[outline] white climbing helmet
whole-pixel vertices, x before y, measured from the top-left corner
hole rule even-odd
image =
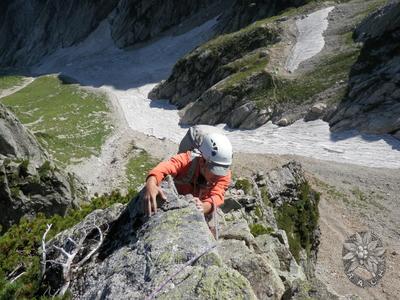
[[[223,176],[227,174],[229,167],[232,163],[232,146],[228,138],[224,135],[220,133],[212,133],[205,136],[204,137],[199,149],[202,155],[208,163],[208,167],[210,168],[210,171],[216,175]]]

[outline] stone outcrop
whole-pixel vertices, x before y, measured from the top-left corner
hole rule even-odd
[[[261,25],[251,26],[246,29],[211,41],[199,47],[177,62],[173,69],[171,76],[165,81],[155,87],[149,94],[149,99],[168,99],[179,108],[183,108],[181,122],[187,124],[205,123],[210,124],[227,123],[230,127],[251,128],[259,126],[267,122],[271,117],[270,111],[263,109],[257,109],[254,103],[248,100],[248,96],[253,91],[263,86],[271,85],[271,76],[262,70],[256,72],[246,81],[236,85],[230,81],[230,75],[246,72],[249,67],[247,60],[251,60],[252,67],[265,64],[268,58],[263,53],[262,49],[279,41],[279,29],[272,24],[263,24]],[[251,58],[244,58],[250,52],[254,52]]]
[[[203,214],[197,210],[190,195],[178,196],[171,180],[161,184],[168,201],[159,201],[159,212],[150,218],[143,215],[143,194],[141,193],[127,205],[117,204],[107,209],[94,211],[83,222],[59,234],[52,240],[47,243],[47,269],[43,283],[43,291],[49,288],[55,292],[65,285],[65,277],[61,271],[61,264],[67,259],[54,246],[61,247],[73,254],[76,246],[69,238],[84,245],[84,249],[76,254],[69,278],[69,289],[74,299],[143,299],[150,296],[160,299],[300,299],[318,294],[324,295],[317,299],[338,299],[337,295],[327,292],[322,283],[315,284],[313,274],[307,272],[296,260],[291,252],[290,243],[285,231],[278,228],[274,215],[275,202],[283,204],[298,201],[302,185],[305,181],[300,165],[293,162],[269,174],[259,174],[249,181],[245,192],[236,184],[237,188],[231,188],[226,198],[226,203],[218,214],[218,240],[211,234]],[[99,246],[93,257],[81,264],[85,256]],[[242,188],[247,186],[242,179]],[[103,233],[103,238],[99,233],[99,228]],[[213,222],[209,220],[209,225],[214,226]],[[269,194],[271,200],[267,200]]]
[[[84,200],[86,196],[86,191],[73,174],[67,174],[56,167],[49,156],[41,147],[34,136],[19,122],[13,114],[0,103],[0,224],[3,230],[8,228],[19,220],[23,216],[29,217],[41,212],[48,216],[55,214],[64,215],[69,208],[79,206],[80,200]]]
[[[350,74],[349,92],[344,100],[338,107],[329,122],[333,131],[356,129],[368,133],[380,134],[389,133],[396,134],[400,129],[400,38],[400,3],[393,3],[368,17],[355,31],[356,40],[364,43],[361,53]]]
[[[168,277],[178,271],[186,263],[193,258],[203,253],[201,257],[192,264],[188,266],[160,291],[157,299],[229,299],[233,298],[256,299],[248,280],[225,264],[218,253],[213,247],[216,243],[207,225],[201,212],[196,209],[194,203],[183,197],[178,197],[173,188],[164,186],[168,202],[161,203],[158,214],[149,219],[143,217],[143,199],[133,199],[127,207],[116,205],[104,211],[96,211],[89,215],[84,222],[67,231],[60,234],[49,243],[49,247],[53,244],[66,247],[72,247],[66,244],[68,235],[79,241],[80,229],[94,222],[101,228],[105,229],[110,225],[109,231],[105,237],[103,245],[93,259],[83,266],[82,270],[76,270],[80,274],[74,277],[69,287],[74,299],[143,299],[159,288]],[[61,275],[57,270],[58,265],[48,266],[47,279],[54,292],[63,284],[63,280],[56,277]],[[48,259],[54,259],[61,262],[65,258],[57,251],[48,254]]]

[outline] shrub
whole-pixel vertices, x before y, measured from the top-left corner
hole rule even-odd
[[[269,234],[273,232],[273,229],[269,227],[265,227],[261,224],[256,224],[258,223],[250,225],[250,230],[253,236],[256,237],[260,235],[267,234]]]
[[[314,232],[318,226],[319,211],[318,213],[319,194],[311,189],[308,183],[305,183],[300,187],[299,200],[291,203],[285,203],[280,207],[276,209],[275,213],[278,227],[286,232],[288,238],[290,250],[297,261],[299,261],[299,255],[301,248],[305,249],[309,257],[310,255],[312,246],[314,242]]]
[[[243,190],[246,194],[251,194],[252,192],[252,184],[248,179],[244,178],[239,178],[235,183],[235,188]]]

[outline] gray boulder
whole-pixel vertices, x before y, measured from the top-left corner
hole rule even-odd
[[[278,207],[285,203],[290,203],[298,200],[299,192],[301,186],[307,182],[304,176],[304,172],[300,163],[295,161],[291,161],[280,168],[275,169],[268,173],[263,176],[258,176],[258,182],[262,182],[267,187],[269,199],[274,205]]]
[[[307,123],[307,121],[311,121],[323,118],[327,112],[328,108],[326,104],[324,103],[316,103],[309,109],[304,119]]]

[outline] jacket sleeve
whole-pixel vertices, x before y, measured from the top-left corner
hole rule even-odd
[[[165,161],[160,163],[154,168],[149,172],[147,178],[151,176],[155,176],[157,181],[158,186],[161,182],[165,177],[165,176],[170,175],[174,177],[184,169],[190,163],[191,157],[191,152],[189,151],[184,153],[173,156],[167,161]]]
[[[202,199],[203,202],[208,202],[214,206],[218,207],[220,206],[224,203],[224,199],[225,193],[231,181],[231,170],[227,175],[220,178],[219,179],[211,189],[208,198]]]

